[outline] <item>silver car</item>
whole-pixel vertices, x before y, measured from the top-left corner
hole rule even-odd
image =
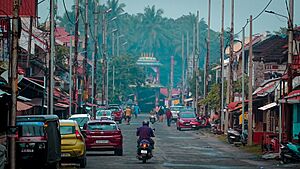
[[[170,108],[172,115],[172,120],[177,121],[178,115],[180,111],[180,110],[184,108],[183,106],[171,106]]]

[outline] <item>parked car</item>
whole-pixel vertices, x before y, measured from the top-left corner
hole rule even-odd
[[[172,115],[172,120],[177,121],[178,115],[180,111],[180,110],[184,108],[183,106],[170,106],[170,108]]]
[[[116,122],[111,120],[92,120],[94,121],[89,121],[84,127],[82,132],[85,137],[86,145],[87,150],[102,151],[114,151],[115,156],[116,155],[121,156],[123,155],[123,138],[121,130],[118,126]]]
[[[100,110],[96,112],[96,118],[94,119],[98,120],[102,120],[100,119],[105,120],[113,119],[113,115],[111,110]]]
[[[108,109],[112,111],[113,117],[114,117],[113,120],[120,123],[120,124],[122,123],[123,115],[123,111],[121,107],[119,106],[110,106]]]
[[[82,129],[84,125],[87,121],[91,120],[91,116],[88,114],[74,114],[73,116],[72,114],[70,118],[69,116],[69,120],[72,120],[76,121],[80,128],[81,129]]]
[[[16,121],[16,125],[18,128],[18,136],[16,140],[16,151],[17,167],[31,165],[35,165],[29,167],[36,167],[43,168],[45,167],[53,169],[59,168],[59,164],[61,159],[61,136],[59,132],[59,120],[58,116],[54,115],[30,115],[26,116],[17,116]]]
[[[60,120],[60,124],[61,144],[61,153],[62,161],[73,162],[75,162],[80,164],[80,168],[85,168],[86,166],[87,161],[86,156],[86,150],[85,141],[83,136],[80,131],[80,129],[76,121],[72,120]]]
[[[176,125],[177,125],[177,130],[180,130],[184,128],[185,129],[195,129],[199,128],[200,124],[197,119],[197,118],[196,114],[192,111],[184,111],[186,112],[181,112],[179,113]]]

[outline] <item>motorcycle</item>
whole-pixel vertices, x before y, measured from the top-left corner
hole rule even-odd
[[[281,152],[280,157],[282,162],[284,163],[288,163],[298,161],[300,161],[300,133],[299,132],[298,137],[299,143],[297,144],[296,144],[289,142],[286,144],[281,144],[281,148],[280,146]]]
[[[138,148],[137,155],[137,157],[140,161],[141,159],[143,163],[147,163],[145,162],[153,157],[152,150],[153,149],[149,141],[145,139],[144,139],[140,141]]]
[[[150,117],[149,118],[151,123],[154,124],[156,121],[156,115],[150,115]]]
[[[230,128],[229,127],[227,134],[228,143],[231,144],[233,144],[235,142],[240,142],[241,138],[241,136],[240,132],[234,129]]]

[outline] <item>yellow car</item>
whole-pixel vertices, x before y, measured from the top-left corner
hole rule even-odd
[[[86,156],[86,147],[84,138],[80,131],[80,129],[76,121],[70,120],[60,120],[60,124],[61,144],[61,158],[63,162],[74,162],[79,163],[81,168],[85,168],[87,163]]]

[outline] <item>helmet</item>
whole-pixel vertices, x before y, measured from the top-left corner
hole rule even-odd
[[[142,122],[143,127],[145,125],[149,126],[149,121],[145,120]]]

